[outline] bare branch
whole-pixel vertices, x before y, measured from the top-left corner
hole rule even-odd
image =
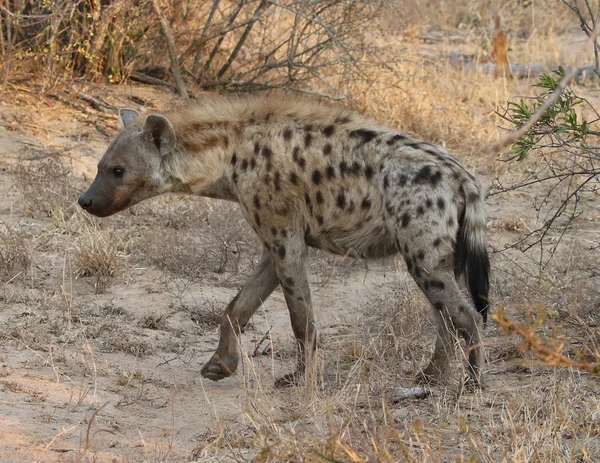
[[[190,99],[189,98],[180,70],[176,45],[169,25],[162,11],[162,8],[160,4],[160,0],[153,0],[152,5],[155,12],[160,22],[162,31],[167,42],[169,54],[171,62],[171,71],[175,80],[179,94],[186,99]]]

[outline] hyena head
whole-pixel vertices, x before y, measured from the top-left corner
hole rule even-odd
[[[136,123],[137,111],[122,108],[119,112],[119,119],[122,131],[109,146],[99,163],[96,177],[87,191],[77,200],[81,207],[91,214],[101,217],[112,215],[159,193],[163,181],[160,168],[162,158],[175,149],[176,139],[174,130],[168,119],[160,115],[149,115],[142,124]]]

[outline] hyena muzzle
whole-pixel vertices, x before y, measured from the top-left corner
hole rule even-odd
[[[298,370],[276,381],[277,386],[291,385],[302,377],[316,347],[316,332],[307,273],[307,247],[320,248],[337,254],[366,258],[377,258],[401,253],[409,272],[432,305],[437,322],[437,340],[431,361],[418,378],[423,381],[440,380],[455,350],[455,332],[467,342],[469,382],[471,386],[482,386],[483,349],[480,329],[488,314],[489,262],[486,246],[483,190],[474,177],[443,148],[386,127],[346,109],[304,99],[273,97],[211,97],[193,106],[140,118],[134,110],[120,110],[119,118],[123,131],[115,138],[98,164],[98,174],[89,189],[79,199],[79,204],[90,213],[104,218],[153,196],[168,192],[186,193],[238,202],[242,212],[265,246],[257,268],[223,313],[217,350],[202,369],[202,375],[215,381],[231,375],[238,366],[237,336],[264,300],[281,284],[298,347]],[[471,297],[463,295],[457,282],[464,275]]]

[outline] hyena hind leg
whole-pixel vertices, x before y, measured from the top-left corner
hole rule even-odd
[[[436,345],[431,361],[420,376],[420,380],[431,380],[435,381],[441,379],[446,368],[455,352],[454,337],[457,332],[465,340],[468,354],[468,374],[467,385],[471,388],[483,387],[482,372],[484,357],[480,326],[482,317],[475,309],[471,303],[462,293],[456,280],[453,269],[445,267],[428,271],[422,267],[412,266],[411,274],[432,305],[438,324]]]

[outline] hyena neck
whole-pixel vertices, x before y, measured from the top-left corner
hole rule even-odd
[[[225,177],[226,168],[237,142],[235,134],[232,134],[224,124],[213,124],[196,121],[171,115],[169,119],[173,124],[177,140],[177,146],[175,150],[163,159],[162,168],[165,175],[165,190],[223,199],[233,199]]]

